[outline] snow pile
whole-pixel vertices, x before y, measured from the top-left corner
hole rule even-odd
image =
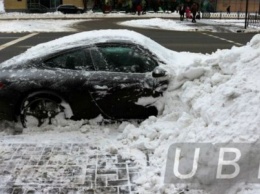
[[[257,32],[259,31],[259,27],[255,26],[250,26],[246,29],[247,30],[243,29],[244,24],[242,20],[224,20],[226,19],[217,20],[207,19],[199,20],[198,19],[196,23],[191,23],[191,19],[186,19],[183,21],[168,19],[154,18],[149,19],[131,20],[118,23],[120,25],[127,26],[131,26],[141,28],[162,29],[166,30],[181,31],[201,31],[218,32],[224,29],[224,30],[234,32]]]
[[[81,14],[62,14],[61,12],[57,12],[37,13],[33,13],[15,12],[6,12],[8,13],[2,15],[0,19],[53,19],[51,18],[60,19],[83,19],[96,18],[94,19],[101,18],[123,18],[121,17],[128,18],[149,18],[155,18],[159,17],[168,18],[179,18],[179,14],[175,12],[171,13],[167,12],[168,13],[158,13],[150,12],[152,13],[147,12],[146,14],[140,16],[136,14],[121,12],[115,12],[107,14],[105,14],[102,12],[94,12],[90,10],[86,12]]]
[[[136,127],[131,124],[125,127],[123,133],[119,138],[120,141],[134,149],[153,152],[150,161],[151,167],[146,171],[144,176],[139,179],[139,183],[142,185],[140,193],[161,193],[168,188],[163,185],[163,177],[168,148],[172,144],[178,142],[210,142],[214,143],[231,142],[254,142],[259,140],[260,128],[260,80],[259,76],[260,72],[260,35],[256,35],[249,44],[243,47],[234,47],[230,50],[220,50],[203,58],[199,57],[185,63],[186,68],[179,72],[178,76],[172,79],[170,88],[164,97],[165,107],[162,115],[157,118],[152,117],[143,122],[140,126]],[[182,81],[186,80],[178,90],[171,90],[177,81]],[[189,59],[189,53],[180,53],[179,57]],[[189,78],[196,74],[197,79]]]
[[[200,25],[199,26],[195,23],[191,23],[191,20],[186,19],[183,21],[169,19],[153,18],[151,19],[129,20],[130,21],[120,22],[119,25],[130,26],[132,26],[140,28],[162,29],[166,30],[181,31],[208,31],[215,32],[216,30],[213,26],[209,26],[205,25],[206,26]],[[200,21],[198,19],[197,23],[201,24],[199,23],[205,24],[206,20]]]
[[[157,18],[152,18],[154,19],[148,19],[132,20],[119,23],[121,25],[131,26],[143,28],[147,28],[164,29],[168,30],[185,31],[196,31],[196,27],[192,26],[187,26],[187,23],[191,24],[190,23],[190,21],[178,21],[174,20]]]
[[[3,3],[4,0],[0,0],[0,14],[3,13],[5,13],[4,5],[4,1]]]
[[[32,20],[23,20],[25,21],[15,20],[1,21],[0,26],[1,32],[8,32],[8,33],[12,32],[16,33],[29,32],[73,32],[77,30],[73,27],[76,25],[81,22],[82,22],[82,20],[64,20],[60,19],[54,20],[56,21],[49,19],[51,20],[37,20],[37,22],[36,22]],[[89,20],[85,20],[83,21],[88,21]]]

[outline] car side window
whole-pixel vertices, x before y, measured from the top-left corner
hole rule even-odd
[[[151,55],[151,54],[135,46],[129,45],[101,45],[91,51],[94,64],[96,69],[102,71],[120,72],[133,73],[141,73],[150,72],[158,65]]]
[[[90,50],[85,49],[81,49],[81,50],[74,51],[63,54],[60,55],[47,60],[44,62],[46,66],[53,68],[69,69],[74,70],[80,70],[93,71],[94,69],[89,51]]]

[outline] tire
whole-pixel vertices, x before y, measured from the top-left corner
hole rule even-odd
[[[65,119],[64,107],[61,104],[62,100],[56,97],[52,97],[48,95],[41,95],[43,96],[38,96],[28,97],[24,100],[21,106],[20,117],[21,122],[23,127],[25,128],[30,127],[40,127],[46,125],[53,125],[57,124],[58,115],[60,117]]]

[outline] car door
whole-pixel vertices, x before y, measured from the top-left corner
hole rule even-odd
[[[74,118],[93,118],[99,115],[100,111],[96,104],[93,100],[89,93],[88,82],[90,78],[94,73],[95,71],[88,48],[81,48],[77,49],[74,49],[51,57],[44,61],[44,67],[55,71],[55,84],[56,85],[52,88],[64,97],[68,101],[73,111]],[[48,80],[53,84],[54,81]]]
[[[152,71],[159,65],[152,54],[139,46],[128,44],[114,44],[100,44],[91,49],[91,55],[96,71],[94,75],[90,77],[89,83],[90,85],[90,94],[106,117],[117,119],[141,119],[146,118],[151,115],[157,115],[157,109],[152,105],[163,92],[155,90],[162,84],[167,85],[167,82],[161,82],[152,76]]]

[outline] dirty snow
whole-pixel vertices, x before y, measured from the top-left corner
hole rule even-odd
[[[170,19],[154,18],[150,18],[152,19],[147,19],[131,20],[118,23],[121,25],[128,26],[132,26],[142,28],[160,29],[178,31],[201,31],[218,32],[219,30],[219,26],[221,23],[221,28],[227,30],[231,32],[259,32],[260,28],[255,27],[251,27],[251,26],[246,29],[244,29],[244,20],[242,19],[239,20],[235,19],[230,19],[228,20],[224,19],[220,20],[214,19],[202,19],[200,20],[196,19],[197,23],[191,23],[191,19],[184,19],[184,21],[174,20]]]
[[[157,18],[153,18],[154,19],[152,19],[132,20],[119,23],[119,24],[129,26],[131,26],[143,28],[148,28],[163,29],[168,30],[185,31],[196,31],[196,27],[186,25],[192,23],[189,21],[173,21],[175,20]]]
[[[89,21],[94,19],[115,18],[119,18],[123,17],[130,20],[118,23],[119,25],[126,26],[130,26],[142,28],[147,28],[168,30],[179,31],[200,31],[219,32],[219,25],[227,31],[234,32],[260,32],[260,28],[255,26],[249,26],[245,31],[244,26],[244,19],[209,19],[205,19],[197,20],[197,23],[191,23],[191,19],[184,19],[184,21],[179,21],[179,14],[175,12],[173,13],[147,13],[141,16],[129,14],[121,13],[114,13],[106,14],[89,11],[89,12],[81,14],[63,14],[59,12],[48,13],[42,14],[29,14],[17,12],[8,12],[0,15],[0,32],[50,32],[75,31],[73,27],[78,24],[82,21]],[[0,2],[0,14],[1,12],[1,0]],[[54,20],[58,22],[53,22]],[[34,20],[37,19],[37,22]]]
[[[19,124],[0,122],[1,136],[0,143],[46,143],[50,144],[87,142],[92,145],[100,148],[101,152],[117,152],[128,158],[136,159],[142,163],[146,163],[145,158],[147,151],[151,153],[149,166],[143,169],[141,176],[135,181],[139,184],[138,191],[143,194],[159,193],[180,194],[180,187],[176,185],[165,185],[163,181],[168,148],[172,144],[178,142],[209,142],[213,143],[230,142],[258,142],[260,131],[260,42],[260,35],[255,35],[247,45],[240,47],[234,47],[228,50],[219,50],[211,54],[198,54],[186,52],[174,52],[162,47],[148,38],[131,31],[123,31],[121,38],[127,37],[155,50],[157,54],[167,62],[165,68],[168,72],[170,81],[169,87],[163,98],[156,103],[163,108],[160,116],[148,118],[140,124],[133,122],[124,122],[120,124],[100,125],[96,124],[102,117],[89,121],[63,121],[56,127],[47,126],[40,128],[25,129],[22,135],[14,136],[10,135],[14,128],[20,128]],[[240,184],[230,188],[226,193],[233,193],[238,190],[240,194],[260,193],[259,186],[251,184],[246,185]],[[48,43],[54,50],[56,44],[68,43],[70,37],[79,42],[86,33],[81,33],[77,37],[73,35],[68,38],[64,38]],[[25,54],[15,59],[22,60],[30,57],[28,53],[46,49],[47,43],[32,48]],[[100,37],[104,35],[101,31],[93,31],[87,35]],[[119,35],[111,30],[110,36]],[[195,190],[189,193],[197,193]],[[142,99],[141,103],[146,103]]]
[[[57,19],[59,20],[37,20],[37,22],[32,20],[25,20],[21,21],[13,20],[6,20],[0,21],[0,32],[13,32],[17,33],[28,32],[74,32],[77,30],[73,27],[81,22],[82,22],[82,20],[61,20]],[[88,21],[89,20],[85,20],[83,21]]]
[[[149,19],[130,20],[123,22],[117,24],[124,26],[129,26],[142,28],[161,29],[165,30],[182,31],[201,31],[218,32],[218,25],[221,24],[221,27],[228,30],[232,32],[259,32],[260,29],[255,27],[250,27],[245,30],[243,27],[244,24],[242,20],[197,20],[197,24],[191,23],[190,19],[182,21],[169,19],[153,18]],[[56,18],[56,15],[55,15],[49,19],[38,19],[37,22],[31,18],[24,20],[21,19],[17,20],[0,20],[0,32],[12,32],[16,33],[25,32],[65,32],[76,31],[74,27],[83,21],[90,21],[94,19],[73,19],[67,20]]]

